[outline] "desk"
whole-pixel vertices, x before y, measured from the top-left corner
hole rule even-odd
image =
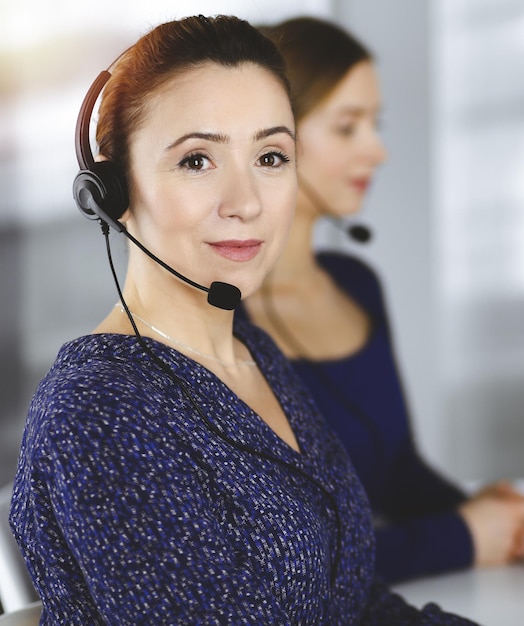
[[[439,605],[444,610],[466,617],[483,626],[524,626],[524,564],[496,569],[471,570],[422,579],[393,586],[393,591],[397,592],[411,604],[419,608],[432,601]]]

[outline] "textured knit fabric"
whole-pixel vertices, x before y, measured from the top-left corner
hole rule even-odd
[[[144,339],[151,352],[170,368],[166,371],[132,336],[92,335],[67,343],[35,394],[27,420],[12,500],[11,524],[44,605],[41,624],[86,625],[216,625],[256,624],[260,625],[441,624],[469,624],[466,620],[442,612],[433,604],[418,612],[373,579],[373,538],[370,513],[364,492],[337,437],[329,430],[290,365],[262,332],[243,322],[236,323],[236,333],[253,354],[286,413],[299,443],[300,455],[287,445],[244,403],[210,371],[155,340]]]
[[[473,561],[473,547],[470,534],[461,517],[453,511],[465,498],[464,494],[425,463],[417,453],[391,339],[387,312],[380,283],[375,274],[368,266],[355,258],[343,254],[323,253],[317,259],[340,287],[359,303],[372,319],[372,330],[366,345],[351,357],[328,361],[292,360],[294,367],[308,387],[325,418],[336,431],[343,442],[359,477],[366,491],[376,518],[381,520],[381,526],[376,529],[377,551],[377,573],[387,581],[392,582],[471,566]],[[245,310],[240,310],[239,315],[245,317]]]

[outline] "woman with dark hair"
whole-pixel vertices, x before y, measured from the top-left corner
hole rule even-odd
[[[325,423],[287,361],[263,331],[232,316],[239,295],[251,296],[283,250],[296,202],[295,128],[282,62],[273,44],[247,23],[232,17],[198,17],[162,24],[143,37],[119,59],[105,85],[97,130],[100,153],[96,163],[85,141],[87,105],[81,109],[78,152],[81,169],[73,187],[80,210],[100,221],[106,238],[109,224],[130,238],[127,274],[120,301],[93,333],[66,343],[36,392],[29,411],[13,493],[10,521],[43,604],[42,624],[91,625],[225,624],[230,625],[469,624],[432,606],[416,611],[374,579],[373,537],[368,503],[343,447]],[[96,80],[85,102],[92,102],[99,88]]]
[[[324,416],[341,437],[366,491],[377,520],[377,572],[390,582],[477,565],[499,565],[523,558],[522,534],[524,517],[524,500],[506,483],[495,484],[470,498],[459,488],[442,477],[421,458],[413,439],[408,410],[394,353],[387,308],[377,274],[356,256],[339,253],[316,253],[312,244],[315,224],[322,216],[337,220],[359,211],[376,170],[387,156],[376,126],[381,107],[380,91],[372,55],[360,41],[333,24],[313,18],[297,18],[260,29],[277,44],[286,62],[297,126],[297,156],[299,189],[296,215],[286,250],[258,292],[244,303],[248,317],[269,332],[287,355],[313,395]]]

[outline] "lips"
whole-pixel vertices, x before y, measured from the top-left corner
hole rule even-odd
[[[351,185],[358,191],[362,193],[366,191],[370,184],[370,179],[368,178],[356,178],[351,180]]]
[[[233,261],[244,262],[251,260],[257,255],[261,248],[263,242],[260,240],[251,239],[249,240],[228,240],[216,242],[212,242],[209,244],[214,251],[221,256]]]

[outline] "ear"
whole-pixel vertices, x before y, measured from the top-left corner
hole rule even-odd
[[[128,212],[129,200],[128,196],[127,183],[121,169],[105,155],[99,154],[94,158],[95,164],[92,169],[95,174],[98,174],[98,181],[102,189],[102,205],[104,213],[109,219],[110,223],[113,222],[113,226],[117,227],[119,222],[125,223],[124,215]]]
[[[131,212],[129,206],[118,220],[124,224],[125,227],[127,224],[127,222],[131,215]]]

